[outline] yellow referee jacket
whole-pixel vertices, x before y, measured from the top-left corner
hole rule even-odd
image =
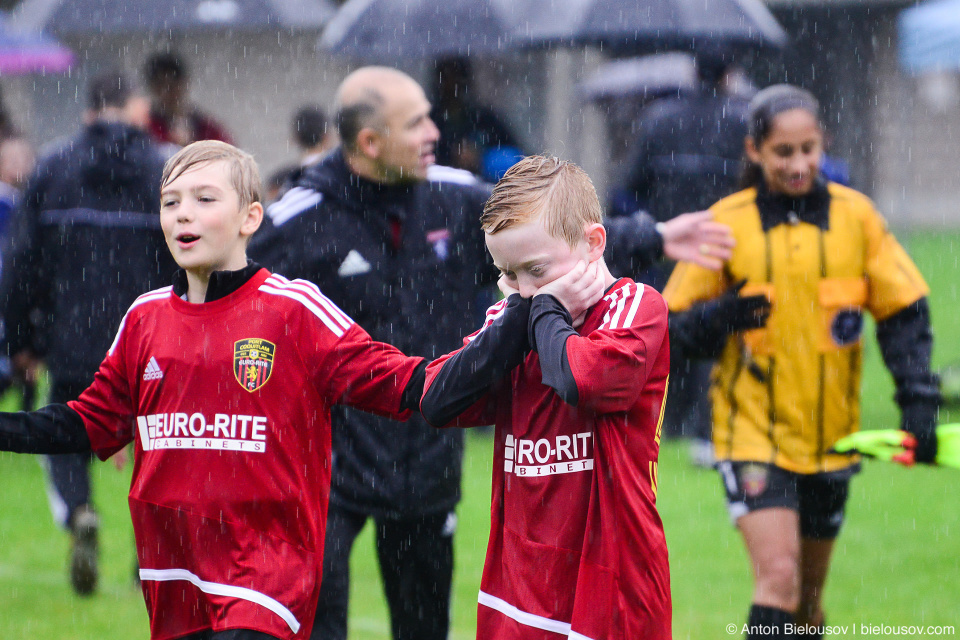
[[[739,280],[748,280],[740,295],[765,293],[773,306],[766,327],[729,336],[713,373],[711,392],[716,456],[722,460],[770,462],[790,471],[803,474],[842,469],[856,462],[856,458],[826,453],[838,439],[859,429],[862,310],[866,309],[878,320],[884,320],[927,295],[929,290],[918,270],[888,229],[868,198],[852,189],[831,183],[822,187],[823,212],[800,219],[793,210],[784,212],[782,222],[760,213],[757,188],[746,189],[720,201],[712,207],[716,220],[731,227],[736,243],[733,256],[720,273],[686,263],[678,264],[663,293],[672,313],[686,310],[698,302],[716,298]]]

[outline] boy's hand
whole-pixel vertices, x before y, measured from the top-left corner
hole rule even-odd
[[[581,260],[570,272],[539,288],[534,295],[548,294],[554,296],[567,310],[573,319],[572,326],[579,327],[583,322],[587,311],[601,299],[604,291],[604,282],[600,268],[600,261],[594,261],[589,265]]]
[[[504,297],[505,298],[509,298],[513,294],[519,294],[519,290],[510,286],[507,282],[505,276],[501,276],[498,280],[497,284]]]

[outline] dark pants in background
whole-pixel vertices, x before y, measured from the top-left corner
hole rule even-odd
[[[391,616],[392,637],[396,640],[446,640],[449,626],[450,593],[453,567],[453,535],[455,527],[455,513],[443,512],[402,520],[374,519],[377,551],[385,593]],[[367,515],[347,510],[330,503],[328,515],[322,581],[317,614],[310,640],[346,640],[349,591],[349,558],[354,541],[368,519]]]
[[[680,349],[671,345],[671,355],[669,387],[663,422],[663,435],[668,438],[683,437],[707,441],[712,440],[712,414],[709,396],[710,376],[714,361],[687,359]]]
[[[81,453],[77,454],[47,455],[47,468],[50,481],[56,493],[63,502],[66,508],[65,520],[61,523],[68,528],[78,507],[91,504],[91,488],[89,466],[92,460],[92,453]],[[78,397],[89,384],[84,382],[54,380],[50,394],[50,403],[65,403]]]

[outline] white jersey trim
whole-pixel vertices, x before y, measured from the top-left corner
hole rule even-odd
[[[343,336],[350,323],[345,324],[342,318],[350,319],[332,303],[321,294],[316,295],[307,287],[302,286],[302,280],[296,284],[270,276],[258,289],[264,293],[287,297],[300,303],[316,316],[327,328],[339,338]]]
[[[478,603],[493,609],[523,625],[560,634],[569,637],[572,629],[570,623],[550,619],[523,611],[501,599],[484,592],[480,590],[478,598]],[[589,640],[582,636],[577,636],[583,640]]]
[[[173,288],[171,285],[157,290],[149,292],[140,296],[131,304],[120,323],[115,338],[108,351],[108,355],[112,355],[119,341],[119,339],[125,327],[125,324],[130,312],[139,305],[153,301],[168,298]]]
[[[292,281],[278,274],[272,274],[265,282],[270,284],[279,288],[288,288],[302,291],[310,295],[313,300],[322,305],[325,310],[331,314],[344,329],[348,329],[354,323],[353,319],[344,312],[333,302],[323,294],[315,284],[305,280],[298,279]]]
[[[205,581],[186,569],[146,569],[140,568],[139,573],[141,581],[151,580],[160,582],[167,581],[188,581],[202,591],[207,594],[236,598],[252,602],[268,609],[283,619],[295,634],[299,631],[301,625],[292,612],[276,600],[260,592],[247,588]]]
[[[322,193],[303,187],[294,187],[285,193],[280,200],[270,205],[267,209],[267,214],[275,226],[280,226],[294,217],[320,203],[323,198]]]
[[[609,301],[610,307],[604,316],[600,329],[613,329],[630,327],[636,316],[644,290],[643,285],[635,284],[630,284],[618,289],[604,298]],[[631,303],[629,310],[625,309],[629,299]]]

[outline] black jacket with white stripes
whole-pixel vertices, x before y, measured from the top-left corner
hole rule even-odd
[[[144,132],[120,123],[96,121],[43,157],[30,180],[14,218],[10,244],[4,249],[0,297],[5,327],[1,354],[11,356],[27,348],[44,358],[55,380],[83,384],[91,382],[109,346],[126,309],[143,292],[168,284],[176,267],[165,245],[159,222],[159,192],[163,158]]]
[[[406,353],[432,359],[461,347],[463,337],[475,331],[492,299],[497,273],[487,255],[479,219],[490,188],[465,171],[433,166],[426,181],[401,185],[382,185],[353,175],[339,150],[307,170],[281,200],[270,207],[264,223],[250,247],[249,256],[278,274],[312,281],[377,340],[393,344]],[[341,506],[375,516],[407,517],[449,510],[459,499],[462,447],[461,430],[434,430],[418,415],[404,424],[339,407],[334,409],[333,430],[334,467],[331,500]],[[645,266],[658,257],[663,247],[650,219],[620,218],[610,229],[608,244],[615,264]]]

